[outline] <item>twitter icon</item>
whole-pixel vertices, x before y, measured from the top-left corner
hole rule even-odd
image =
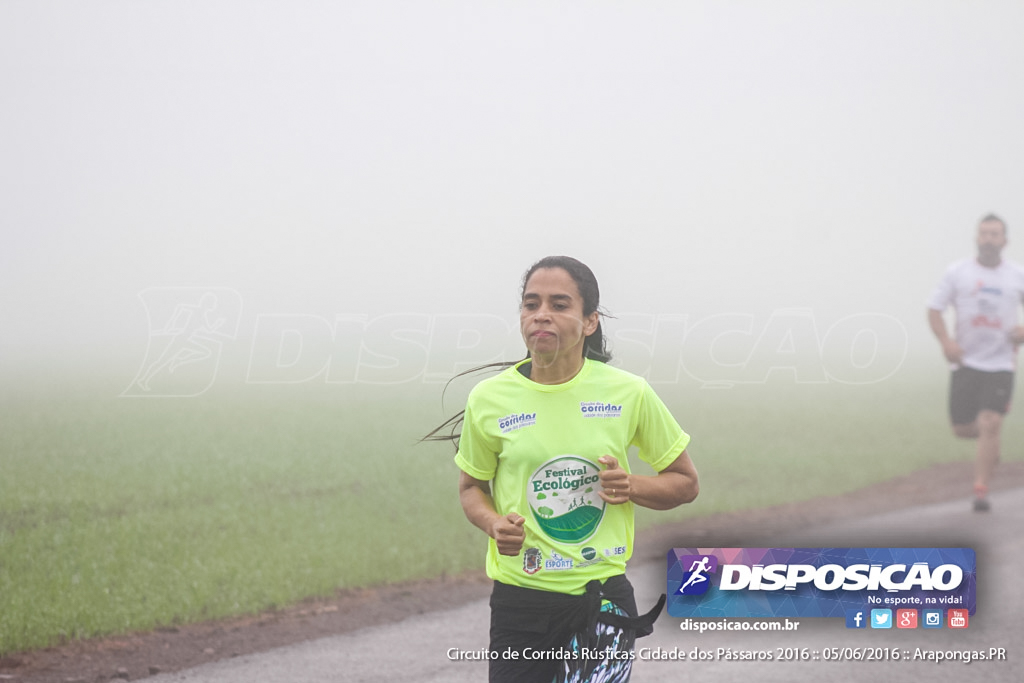
[[[892,611],[889,609],[871,609],[871,627],[875,629],[892,629]]]

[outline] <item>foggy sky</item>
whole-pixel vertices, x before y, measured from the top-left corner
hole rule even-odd
[[[0,3],[0,230],[0,368],[86,364],[96,357],[112,361],[127,381],[139,366],[151,330],[140,294],[148,288],[218,288],[238,292],[243,309],[239,335],[252,334],[259,315],[282,314],[386,316],[405,313],[516,316],[518,280],[529,264],[548,253],[572,254],[592,266],[601,283],[606,307],[615,314],[704,317],[723,312],[764,316],[781,309],[809,309],[824,329],[845,315],[880,314],[904,321],[912,349],[932,344],[924,322],[924,302],[949,261],[971,255],[974,225],[989,210],[1003,215],[1010,227],[1009,259],[1024,259],[1015,237],[1024,233],[1024,4],[1017,2],[290,2],[7,2]]]

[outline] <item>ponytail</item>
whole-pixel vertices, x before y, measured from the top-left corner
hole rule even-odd
[[[445,441],[452,442],[457,452],[465,410],[461,410],[418,440],[419,442],[430,441]],[[488,370],[503,370],[513,366],[522,361],[503,361],[483,365],[462,372],[452,377],[445,385],[445,392],[451,382],[460,377]]]

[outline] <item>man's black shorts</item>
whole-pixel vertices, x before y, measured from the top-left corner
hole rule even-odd
[[[961,366],[952,372],[950,387],[949,406],[951,422],[956,425],[973,423],[981,410],[990,410],[1003,415],[1008,411],[1013,391],[1015,373],[1008,371],[987,372]]]

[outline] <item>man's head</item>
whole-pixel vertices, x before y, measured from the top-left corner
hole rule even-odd
[[[978,261],[984,265],[993,266],[1000,264],[1001,252],[1007,243],[1007,232],[1005,222],[994,214],[989,214],[982,218],[978,225],[976,241],[978,252]]]

